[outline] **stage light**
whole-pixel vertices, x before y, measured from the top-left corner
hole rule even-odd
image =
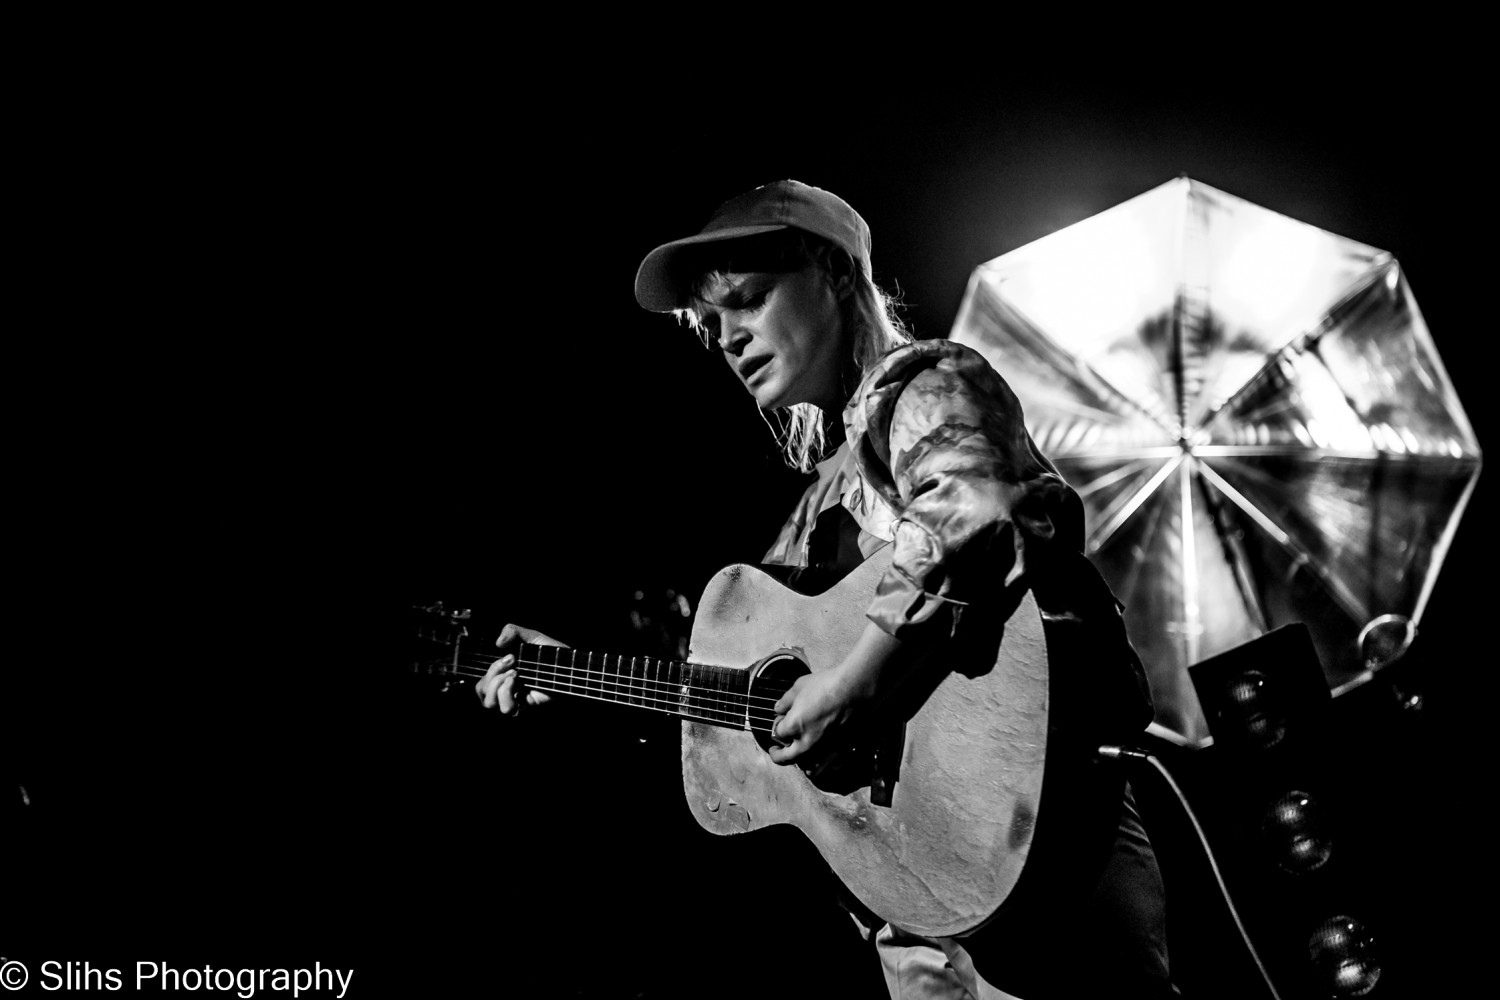
[[[1195,665],[1190,672],[1216,744],[1231,753],[1258,756],[1270,750],[1284,757],[1298,740],[1305,742],[1321,728],[1321,716],[1331,698],[1312,638],[1305,624],[1292,622]]]
[[[1262,835],[1272,855],[1283,869],[1294,874],[1304,874],[1317,870],[1327,863],[1332,853],[1332,843],[1326,832],[1321,818],[1322,810],[1312,796],[1300,790],[1294,790],[1278,798],[1269,808],[1262,825]]]
[[[1324,921],[1313,932],[1309,940],[1309,955],[1317,970],[1322,983],[1332,997],[1352,997],[1366,995],[1374,988],[1381,974],[1381,968],[1376,958],[1373,935],[1358,920],[1346,915],[1339,915]]]
[[[1285,720],[1275,708],[1275,700],[1268,686],[1268,678],[1260,670],[1248,669],[1229,682],[1227,689],[1229,706],[1226,714],[1236,717],[1240,728],[1245,736],[1252,744],[1264,749],[1277,745],[1286,735]]]

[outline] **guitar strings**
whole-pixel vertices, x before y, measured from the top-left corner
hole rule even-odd
[[[617,675],[598,672],[567,672],[556,670],[536,670],[554,665],[522,660],[519,664],[527,669],[523,672],[523,679],[569,684],[581,690],[596,691],[602,695],[605,691],[615,692],[617,697],[602,700],[618,700],[622,703],[633,703],[628,698],[637,696],[674,704],[683,704],[684,695],[681,686],[640,678],[641,683],[624,685],[614,683],[610,687],[589,685],[588,676],[607,677],[617,681]],[[694,704],[735,717],[750,713],[763,720],[774,717],[766,705],[751,704],[749,698],[708,688],[693,688],[687,694]],[[476,665],[471,668],[454,668],[445,662],[443,666],[446,673],[477,679],[487,675],[488,670]],[[578,677],[579,673],[585,674],[583,680]],[[772,699],[761,698],[762,703]]]
[[[551,687],[538,683],[527,685],[531,689],[551,693],[582,697],[587,699],[603,701],[613,704],[626,704],[724,728],[749,731],[773,736],[773,725],[758,726],[749,723],[744,715],[737,714],[724,718],[714,718],[710,716],[697,714],[679,707],[672,703],[664,703],[671,706],[633,702],[624,702],[611,698],[605,698],[590,692],[594,689],[582,689],[563,686]],[[760,719],[755,721],[765,722],[769,720]]]
[[[568,693],[597,692],[601,700],[652,707],[657,703],[675,705],[689,704],[707,711],[715,711],[735,720],[748,716],[764,722],[775,718],[764,706],[747,704],[745,699],[734,697],[725,698],[711,689],[697,689],[685,695],[679,686],[668,683],[643,681],[640,685],[594,687],[572,675],[553,670],[538,670],[534,668],[553,666],[532,661],[519,661],[519,665],[527,669],[519,672],[530,687],[538,688],[540,683],[560,685]],[[475,669],[448,669],[447,673],[468,678],[482,678],[488,672]],[[616,697],[602,697],[606,690],[614,692]],[[640,698],[653,704],[647,704],[632,698]]]
[[[624,704],[642,704],[644,708],[668,705],[681,708],[685,711],[697,710],[702,712],[719,713],[732,720],[748,719],[773,724],[775,716],[764,708],[739,704],[731,700],[702,698],[683,694],[677,688],[657,686],[651,689],[631,687],[628,695],[618,692],[613,698],[602,698]],[[552,672],[534,672],[531,676],[522,678],[531,686],[542,684],[555,685],[570,692],[596,692],[603,697],[605,691]],[[631,700],[638,697],[643,701]]]
[[[555,666],[559,669],[585,675],[596,675],[620,678],[627,678],[635,675],[609,670],[601,667],[561,664],[550,664],[537,660],[524,661],[537,665]],[[710,670],[722,672],[720,676],[739,677],[745,675],[745,671],[681,661],[658,660],[661,665],[677,664],[690,667],[704,667]],[[753,694],[746,695],[746,697],[775,702],[789,687],[783,688],[779,686],[779,679],[767,677],[759,680],[758,684],[780,693],[769,697]],[[461,661],[487,670],[496,658],[491,654],[461,654]],[[592,656],[613,654],[585,654]],[[647,660],[651,657],[638,657]]]
[[[634,686],[637,679],[643,684],[653,684],[676,692],[679,686],[669,681],[649,680],[644,677],[636,678],[631,674],[594,668],[582,668],[560,664],[550,664],[539,661],[520,659],[516,662],[536,666],[553,667],[572,676],[611,678],[617,685]],[[769,703],[772,707],[790,688],[781,688],[775,678],[765,678],[757,682],[774,693],[769,695],[728,693],[732,698]],[[485,654],[469,654],[459,657],[462,662],[481,673],[465,675],[480,677],[487,673],[495,658]],[[711,688],[685,682],[706,695],[726,694],[721,689]],[[439,661],[450,673],[449,661]],[[738,703],[732,700],[726,703]]]
[[[598,689],[563,684],[546,681],[527,684],[530,689],[555,694],[574,696],[616,704],[622,704],[660,712],[685,719],[736,730],[746,730],[774,737],[773,726],[758,726],[750,724],[746,713],[725,713],[723,717],[717,718],[693,712],[680,706],[678,702],[659,698],[651,699],[652,703],[620,700],[616,698],[606,698],[597,693]],[[766,722],[765,718],[759,718],[755,721]]]
[[[712,700],[724,705],[756,707],[763,710],[773,708],[780,699],[780,694],[774,697],[735,692],[691,683],[677,684],[667,680],[642,678],[622,679],[620,675],[598,670],[585,671],[553,668],[547,672],[553,675],[570,679],[581,678],[585,683],[594,678],[610,681],[613,689],[622,691],[638,689],[665,692],[675,696],[685,693],[702,700]],[[518,661],[518,664],[537,669],[555,666],[534,661]],[[601,682],[600,690],[606,686]]]
[[[776,715],[764,708],[695,694],[685,698],[678,688],[632,688],[629,692],[607,689],[560,678],[556,675],[541,675],[523,671],[522,678],[528,688],[540,690],[552,690],[554,686],[563,693],[585,694],[595,699],[618,704],[652,708],[706,721],[731,722],[738,724],[744,718],[773,725]],[[695,709],[702,713],[714,713],[715,717],[694,713]],[[478,677],[482,675],[465,673],[459,676]]]

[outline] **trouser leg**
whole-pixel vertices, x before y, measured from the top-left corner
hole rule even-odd
[[[992,985],[977,972],[968,948],[980,946],[982,962],[996,979],[1016,978],[1026,997],[1107,996],[1113,998],[1169,998],[1179,996],[1170,979],[1166,940],[1164,892],[1154,853],[1127,786],[1113,850],[1088,904],[1033,940],[1023,941],[991,935],[973,939],[925,938],[888,925],[875,935],[888,987],[894,1000],[937,998],[960,1000],[1018,1000],[1015,996]]]

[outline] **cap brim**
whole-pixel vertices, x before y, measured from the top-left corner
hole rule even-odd
[[[730,240],[790,228],[784,224],[764,224],[728,228],[698,234],[665,244],[650,252],[642,261],[635,280],[635,294],[640,305],[647,310],[658,312],[668,312],[686,305],[686,296],[679,283],[686,278],[679,263],[686,252],[699,245]]]

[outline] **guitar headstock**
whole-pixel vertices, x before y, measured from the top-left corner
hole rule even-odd
[[[472,610],[448,605],[440,600],[430,604],[410,606],[414,621],[413,642],[408,661],[413,672],[444,677],[444,691],[461,682],[461,658],[470,635],[468,625],[472,618]]]
[[[442,678],[444,692],[466,684],[483,675],[494,657],[499,617],[482,613],[477,619],[472,608],[436,599],[430,603],[410,605],[409,648],[406,663],[411,672]],[[669,588],[652,589],[642,588],[634,591],[625,607],[618,607],[605,619],[615,624],[603,637],[611,646],[626,647],[633,653],[680,661],[687,658],[693,606],[684,594]]]

